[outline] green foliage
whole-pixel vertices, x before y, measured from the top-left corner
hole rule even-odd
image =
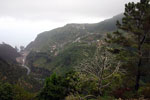
[[[0,83],[0,100],[33,100],[33,99],[35,96],[35,94],[30,93],[26,91],[22,88],[21,87],[16,85],[12,85],[8,83]]]
[[[4,82],[8,82],[14,84],[16,84],[20,78],[26,75],[26,71],[24,70],[25,69],[20,66],[16,64],[13,64],[9,62],[7,62],[4,60],[0,58],[0,81]]]
[[[70,95],[66,97],[65,100],[80,100],[80,97],[72,95]]]
[[[63,79],[63,83],[67,90],[67,94],[72,93],[79,91],[80,91],[80,81],[81,81],[78,73],[74,71],[70,71],[64,75]]]
[[[36,77],[31,74],[25,77],[22,77],[17,84],[21,87],[27,91],[31,92],[32,93],[33,92],[34,93],[39,91],[43,86],[43,83],[45,82],[35,79]]]
[[[84,79],[80,81],[80,89],[79,90],[80,94],[85,95],[93,95],[97,96],[98,94],[98,88],[97,81],[95,80],[90,80]]]
[[[48,31],[42,33],[38,35],[34,42],[32,42],[27,46],[26,50],[31,50],[43,52],[49,52],[50,54],[51,48],[51,47],[56,46],[58,50],[62,48],[61,46],[63,46],[69,43],[71,43],[75,40],[80,37],[83,37],[90,34],[97,33],[101,33],[99,34],[104,35],[105,32],[111,32],[117,29],[116,25],[116,21],[121,19],[123,16],[123,14],[118,14],[120,15],[114,16],[114,17],[107,20],[103,21],[99,23],[91,24],[68,24],[63,27],[58,28]]]
[[[35,41],[30,44],[26,49],[27,50],[31,51],[27,58],[27,63],[30,67],[32,71],[29,76],[24,76],[24,72],[19,66],[10,63],[0,58],[0,79],[4,82],[16,83],[19,85],[13,85],[6,83],[0,83],[0,100],[61,100],[63,99],[68,100],[81,100],[81,98],[85,99],[86,96],[91,95],[95,98],[88,100],[95,100],[96,96],[98,100],[111,100],[115,99],[112,97],[119,98],[128,99],[132,98],[136,96],[142,96],[142,95],[146,98],[150,98],[149,94],[150,92],[150,86],[145,84],[149,82],[149,64],[150,44],[149,46],[150,36],[149,32],[150,26],[150,7],[149,0],[145,0],[144,4],[140,2],[136,3],[129,3],[125,5],[125,11],[124,16],[121,23],[117,22],[117,27],[114,24],[117,19],[121,19],[123,15],[122,14],[114,17],[111,19],[95,24],[69,24],[63,27],[59,28],[39,34]],[[111,63],[113,66],[113,68],[107,70],[99,71],[102,67],[98,67],[94,70],[94,74],[90,74],[86,75],[76,72],[69,70],[74,70],[75,67],[85,59],[90,59],[85,65],[88,63],[91,65],[87,68],[88,72],[94,65],[102,66],[102,64],[107,65],[103,67],[105,70]],[[109,32],[114,31],[118,27],[119,29],[115,32],[111,33],[107,35],[106,41],[111,45],[111,48],[107,48],[109,52],[100,51],[96,56],[94,54],[96,47],[95,45],[96,41],[103,38],[105,32]],[[117,63],[117,60],[119,60],[123,63],[120,70],[120,73],[113,73],[111,78],[103,80],[105,76],[109,76],[111,74]],[[42,80],[53,72],[58,74],[53,74],[45,80],[45,85],[37,95],[25,91],[33,89],[32,93],[41,88]],[[135,83],[135,76],[142,77],[138,80],[141,84],[141,87],[137,95],[133,90]],[[98,60],[97,57],[103,55],[102,59],[104,57],[111,52],[117,56],[108,55],[105,59]],[[110,82],[110,86],[103,88],[105,84]],[[108,62],[104,64],[104,60],[109,60],[109,57],[111,62]],[[103,75],[99,78],[101,71]],[[12,58],[15,60],[16,55]],[[80,37],[80,41],[76,42]],[[96,59],[92,60],[95,56]],[[91,63],[89,62],[93,60],[94,61]],[[23,85],[23,88],[19,87]],[[22,89],[26,87],[26,90]],[[103,95],[100,95],[102,91]]]
[[[116,54],[117,55],[119,60],[123,62],[123,64],[122,68],[126,69],[128,73],[127,72],[128,79],[129,77],[132,79],[136,77],[135,82],[135,90],[138,90],[140,82],[142,79],[142,75],[148,75],[148,73],[144,73],[147,71],[143,71],[144,69],[148,67],[149,63],[150,63],[148,59],[149,59],[149,51],[150,49],[148,45],[149,45],[150,35],[149,36],[150,26],[149,20],[150,16],[149,11],[150,13],[150,7],[149,0],[144,0],[147,1],[143,3],[139,2],[137,3],[131,2],[125,5],[125,9],[124,16],[122,20],[122,23],[117,22],[117,26],[119,29],[111,35],[111,34],[108,35],[106,41],[111,44],[113,49],[112,52]]]
[[[31,51],[27,57],[26,60],[27,58],[28,64],[28,65],[38,67],[43,67],[43,69],[45,65],[43,64],[46,63],[51,62],[51,57],[48,53],[44,52],[37,52]]]
[[[39,100],[60,100],[64,99],[67,95],[79,93],[84,92],[80,90],[84,90],[82,89],[86,87],[82,87],[81,84],[82,83],[79,76],[77,72],[71,71],[67,73],[63,76],[57,76],[56,74],[52,74],[49,78],[46,79],[44,88],[40,91],[39,95],[37,96]]]
[[[0,83],[0,100],[13,100],[13,96],[14,96],[13,92],[13,88],[10,84],[6,83],[4,84]]]
[[[146,98],[150,98],[150,94],[149,96],[150,90],[150,84],[146,84],[146,85],[140,88],[138,92],[138,95],[141,96],[141,95],[145,97]]]
[[[95,50],[95,46],[93,45],[94,46],[90,46],[86,44],[75,43],[77,44],[72,44],[68,46],[57,55],[54,59],[52,63],[52,67],[53,66],[57,69],[54,69],[55,72],[63,74],[61,73],[65,73],[73,69],[84,59],[88,57],[94,56],[93,55],[93,54]]]
[[[109,48],[106,43],[105,43],[101,41],[97,43],[97,48],[95,53],[94,56],[84,60],[84,61],[80,63],[79,68],[78,68],[81,74],[85,75],[87,77],[85,77],[88,83],[86,83],[90,85],[88,86],[93,86],[88,89],[88,91],[93,91],[89,94],[97,95],[101,95],[99,96],[103,95],[105,88],[110,87],[114,82],[115,84],[117,83],[116,79],[118,79],[120,81],[117,75],[118,71],[119,73],[119,68],[121,64],[120,63],[119,61],[115,60],[115,56],[111,54],[111,53],[107,51],[107,48]],[[93,88],[96,87],[95,89]]]
[[[52,74],[54,75],[51,75],[51,77],[46,79],[44,88],[42,89],[38,97],[39,99],[40,100],[59,100],[64,98],[66,94],[65,88],[63,86],[63,82],[62,77],[56,75],[56,74]]]
[[[32,99],[36,96],[34,95],[36,94],[30,93],[26,91],[22,88],[16,85],[13,86],[13,91],[14,97],[13,95],[13,100],[34,100]]]
[[[98,97],[98,99],[96,100],[117,100],[113,97],[109,96],[104,96],[102,97]]]
[[[64,49],[60,50],[58,54],[59,55],[54,56],[47,54],[49,53],[34,52],[30,52],[30,53],[27,57],[28,66],[31,66],[37,68],[43,68],[48,70],[54,72],[61,74],[63,74],[67,73],[67,72],[72,70],[76,66],[84,59],[88,57],[94,56],[93,55],[93,54],[95,50],[95,45],[90,45],[82,43],[73,43],[73,44],[71,43],[64,47]]]

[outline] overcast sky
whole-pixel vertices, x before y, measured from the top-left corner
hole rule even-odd
[[[120,13],[124,12],[124,4],[130,2],[136,2],[140,0],[0,0],[0,42],[5,42],[12,45],[13,46],[18,46],[22,45],[26,46],[29,43],[34,40],[37,35],[38,34],[44,31],[50,30],[57,27],[60,27],[68,23],[95,23],[111,17]]]

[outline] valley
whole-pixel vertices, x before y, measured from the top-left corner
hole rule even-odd
[[[21,63],[21,66],[27,70],[27,75],[29,75],[31,71],[29,67],[28,66],[27,67],[25,63],[26,59],[26,56],[30,53],[23,51],[25,52],[21,52],[21,56],[16,58],[16,60],[20,65]]]
[[[15,82],[20,86],[22,86],[25,90],[30,91],[38,92],[39,90],[44,84],[45,79],[50,76],[54,73],[56,73],[59,75],[64,75],[70,71],[75,70],[77,65],[83,61],[81,60],[83,60],[88,57],[92,57],[94,53],[96,48],[96,44],[98,41],[103,39],[107,32],[111,32],[115,30],[116,30],[115,24],[116,20],[121,20],[121,19],[123,15],[119,14],[119,15],[115,16],[112,18],[99,23],[91,24],[68,24],[62,27],[58,28],[39,34],[36,39],[29,44],[23,51],[19,52],[18,52],[13,48],[10,46],[7,47],[8,44],[2,44],[1,45],[2,48],[0,50],[4,50],[3,51],[0,52],[0,58],[2,57],[9,63],[14,64],[15,62],[15,66],[20,66],[18,70],[20,69],[23,71],[18,71],[19,74],[16,74],[18,78],[16,78],[14,82]],[[11,48],[11,51],[10,51],[6,52],[8,48]],[[7,78],[8,81],[12,80],[11,78]],[[11,55],[7,55],[10,53],[8,52],[12,52]],[[10,56],[13,55],[16,54],[16,56]],[[4,49],[5,45],[6,45],[6,48]],[[17,70],[13,70],[11,72],[15,71]],[[6,54],[2,53],[5,52]],[[7,58],[5,57],[8,56]]]
[[[29,75],[31,71],[29,67],[25,65],[26,56],[25,58],[24,56],[23,61],[23,62],[22,66],[27,69],[27,75]]]
[[[150,5],[148,1],[144,3],[130,3],[125,6],[125,12],[112,17],[112,18],[96,23],[90,24],[78,24],[72,23],[47,31],[38,34],[36,38],[32,41],[25,47],[21,46],[19,50],[16,46],[15,48],[8,44],[3,42],[0,46],[0,100],[133,100],[144,98],[140,100],[148,100],[150,97],[149,95],[150,91],[150,67],[149,69],[150,61],[150,20],[149,22],[150,16]],[[142,11],[143,16],[140,16]]]

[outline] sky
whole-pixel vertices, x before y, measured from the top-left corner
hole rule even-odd
[[[96,23],[112,17],[123,12],[124,12],[124,5],[129,2],[137,2],[140,0],[0,0],[0,43],[3,42],[7,43],[13,46],[18,46],[18,47],[22,45],[25,46],[35,39],[38,34],[42,32],[46,31],[59,27],[61,27],[68,23]]]

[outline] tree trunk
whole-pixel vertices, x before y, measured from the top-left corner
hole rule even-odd
[[[138,69],[136,77],[136,81],[135,90],[138,91],[140,85],[139,84],[141,76],[141,67],[140,69],[142,60],[140,57],[138,65]]]
[[[140,35],[138,41],[139,41],[138,50],[139,57],[138,66],[136,78],[135,90],[138,91],[140,85],[139,84],[141,76],[141,69],[142,59],[142,55],[141,48]]]
[[[99,79],[98,90],[99,95],[101,96],[102,94],[101,88],[102,84],[101,79]]]
[[[142,60],[143,52],[142,54],[142,49],[141,49],[143,44],[145,41],[148,31],[145,31],[144,37],[143,37],[141,41],[141,37],[139,34],[138,39],[138,50],[139,58],[138,65],[138,69],[136,77],[136,81],[135,90],[138,91],[140,85],[139,84],[141,77],[141,70]]]

